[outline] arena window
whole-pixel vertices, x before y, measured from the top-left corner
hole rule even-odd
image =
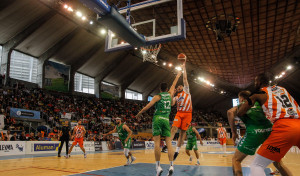
[[[126,89],[125,92],[125,97],[126,99],[139,100],[143,100],[142,95],[142,94],[137,92]]]
[[[91,94],[95,94],[94,89],[94,78],[90,77],[87,76],[79,73],[75,73],[74,86],[74,90],[78,92],[88,93]]]
[[[38,59],[35,58],[17,51],[13,51],[11,55],[10,68],[10,77],[16,79],[34,83],[37,83],[37,65]]]

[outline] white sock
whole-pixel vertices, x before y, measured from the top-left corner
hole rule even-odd
[[[190,156],[190,159],[192,159],[192,156]]]
[[[223,145],[223,152],[227,153],[226,152],[226,145]]]
[[[156,168],[160,167],[160,161],[156,161]]]
[[[176,152],[179,153],[180,147],[176,147]]]
[[[197,159],[197,162],[199,162],[199,159]]]
[[[173,161],[170,161],[170,166],[173,166]]]

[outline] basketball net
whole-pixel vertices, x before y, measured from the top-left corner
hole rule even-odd
[[[151,45],[143,47],[140,48],[141,53],[143,57],[143,62],[148,61],[148,62],[157,63],[157,56],[161,48],[161,44],[154,44],[156,45]]]

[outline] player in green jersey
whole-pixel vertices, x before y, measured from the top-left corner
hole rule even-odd
[[[103,136],[112,134],[117,132],[119,136],[119,138],[123,146],[124,150],[125,157],[127,158],[127,162],[125,166],[132,164],[136,159],[129,150],[131,146],[131,138],[132,132],[126,124],[122,122],[121,118],[116,118],[116,123],[117,123],[114,129],[114,130],[111,131],[105,134],[103,134]],[[131,161],[128,159],[131,158]]]
[[[201,137],[199,133],[196,129],[196,128],[191,126],[191,123],[187,131],[186,132],[187,143],[186,146],[186,154],[190,157],[189,161],[192,162],[192,157],[190,153],[191,152],[189,151],[194,149],[195,156],[196,154],[197,161],[196,165],[200,165],[198,149],[197,144],[197,139],[201,140],[200,141],[200,144],[203,145],[203,143]]]
[[[247,111],[247,112],[244,116],[240,118],[246,126],[246,132],[243,138],[239,142],[236,150],[234,155],[232,159],[233,171],[235,176],[243,176],[242,170],[241,163],[248,155],[254,155],[258,147],[267,139],[270,134],[272,130],[272,123],[266,118],[261,105],[257,102],[255,102],[253,107]],[[234,123],[234,119],[236,115],[238,107],[245,102],[249,97],[251,93],[248,91],[242,91],[238,94],[240,105],[237,107],[234,107],[227,111],[228,119],[229,123],[231,127],[233,141],[235,142],[238,136],[236,128]],[[274,165],[277,169],[281,170],[282,163],[275,162]]]
[[[179,71],[171,87],[168,92],[168,87],[167,83],[161,83],[160,86],[160,92],[158,95],[154,96],[152,100],[136,115],[137,118],[141,116],[145,112],[154,105],[155,105],[155,111],[152,123],[152,131],[155,145],[155,149],[156,171],[156,176],[160,176],[161,175],[163,171],[161,167],[160,166],[160,155],[161,157],[160,147],[161,137],[165,137],[165,141],[168,149],[168,155],[170,163],[170,166],[168,175],[170,176],[172,175],[174,171],[173,164],[173,156],[174,154],[171,142],[171,137],[170,139],[171,134],[169,121],[169,117],[171,110],[172,100],[174,95],[175,87],[181,74],[181,72]]]

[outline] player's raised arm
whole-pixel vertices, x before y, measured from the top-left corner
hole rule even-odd
[[[171,87],[170,88],[169,92],[172,98],[172,100],[175,92],[175,87],[182,73],[183,72],[179,71],[176,76],[176,77],[173,82]]]
[[[184,87],[186,88],[190,87],[189,86],[187,78],[186,64],[185,62],[183,65],[183,79]]]
[[[251,98],[246,99],[247,101],[240,106],[237,111],[237,116],[240,117],[241,117],[246,114],[247,111],[253,106],[256,101],[257,101],[262,105],[266,102],[268,97],[267,98],[267,94],[255,94],[250,97]]]
[[[128,135],[126,139],[125,138],[125,143],[131,138],[132,134],[132,130],[130,130],[128,126],[125,124],[123,125],[123,129],[127,131],[128,133]]]
[[[157,102],[162,98],[158,95],[155,95],[151,101],[135,116],[138,117],[139,117],[145,112],[149,109]]]

